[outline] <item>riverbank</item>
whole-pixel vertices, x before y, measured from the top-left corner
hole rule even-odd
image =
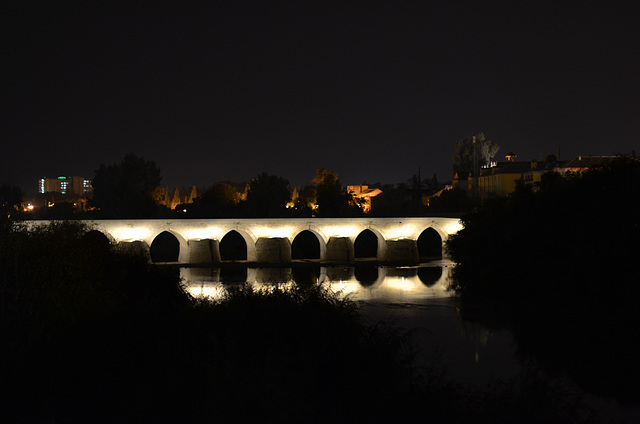
[[[640,372],[636,366],[640,350],[635,342],[640,316],[637,306],[640,290],[634,278],[640,239],[638,220],[640,212],[640,162],[631,158],[618,158],[581,174],[546,174],[537,188],[521,184],[512,197],[489,199],[478,210],[462,219],[464,228],[450,238],[447,247],[452,258],[458,265],[454,268],[452,286],[460,297],[464,320],[482,323],[492,329],[508,329],[512,332],[520,354],[534,359],[551,376],[568,377],[587,392],[632,407],[640,407]]]

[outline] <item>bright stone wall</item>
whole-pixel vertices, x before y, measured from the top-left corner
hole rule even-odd
[[[122,246],[134,242],[138,251],[142,242],[148,247],[160,233],[167,231],[177,238],[180,248],[178,262],[188,264],[220,262],[219,243],[226,234],[233,230],[237,231],[245,240],[247,247],[247,261],[260,263],[291,262],[291,244],[298,234],[307,229],[317,236],[320,246],[320,259],[324,261],[347,262],[353,261],[353,247],[356,239],[362,231],[369,229],[378,237],[378,250],[377,259],[389,261],[417,261],[417,239],[424,230],[432,228],[439,234],[444,245],[449,236],[461,229],[459,218],[412,217],[407,218],[286,218],[264,219],[173,219],[131,220],[102,220],[84,221],[92,228],[104,234],[112,242]],[[35,226],[46,221],[32,221]]]

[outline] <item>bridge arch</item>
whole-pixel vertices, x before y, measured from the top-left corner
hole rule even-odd
[[[417,238],[417,245],[418,253],[420,258],[441,258],[443,251],[443,237],[434,227],[429,227],[422,231]]]
[[[89,237],[95,240],[101,238],[99,237],[103,237],[106,239],[108,243],[113,244],[117,243],[117,241],[112,234],[107,231],[103,229],[95,228],[91,229],[85,233],[85,237]]]
[[[168,229],[164,229],[150,238],[149,248],[149,252],[152,262],[185,262],[188,258],[188,245],[186,240],[177,232]]]
[[[219,244],[220,256],[222,261],[233,260],[250,260],[250,253],[252,246],[255,257],[255,248],[254,243],[250,236],[244,231],[236,229],[232,229],[225,234],[220,240]]]
[[[385,218],[368,217],[364,218],[283,218],[255,219],[238,218],[230,219],[187,219],[93,220],[85,221],[87,225],[103,234],[119,249],[134,250],[149,254],[148,247],[161,232],[167,231],[178,239],[180,246],[179,263],[217,262],[215,244],[222,240],[232,230],[241,235],[246,245],[246,257],[249,262],[257,261],[257,244],[259,239],[270,239],[268,246],[275,245],[276,238],[284,247],[286,240],[291,241],[301,232],[308,230],[315,234],[320,245],[320,257],[322,261],[350,262],[355,259],[349,254],[355,243],[360,244],[364,232],[375,235],[376,241],[370,244],[377,245],[376,252],[363,255],[358,247],[355,258],[369,257],[379,260],[406,261],[409,257],[406,253],[417,252],[417,240],[427,228],[431,228],[438,233],[444,246],[450,236],[463,228],[458,218],[434,217],[403,217]],[[50,221],[31,221],[30,225],[47,225]],[[443,258],[447,255],[446,249],[442,249]]]
[[[103,254],[107,252],[110,248],[112,244],[115,244],[115,240],[107,234],[101,231],[93,229],[86,232],[82,237],[83,247],[93,254]]]
[[[373,228],[365,228],[355,237],[354,244],[354,258],[372,258],[381,259],[384,255],[386,248],[386,242],[382,234],[377,230]]]
[[[447,257],[448,255],[446,248],[446,242],[450,236],[456,233],[462,228],[462,226],[457,219],[455,224],[449,223],[447,226],[445,223],[443,230],[442,226],[432,222],[431,228],[436,231],[439,235],[442,243],[441,252],[442,257]]]
[[[310,228],[308,229],[303,229],[292,236],[293,238],[291,242],[291,255],[292,259],[315,259],[324,260],[326,255],[326,243],[323,236],[315,229]]]

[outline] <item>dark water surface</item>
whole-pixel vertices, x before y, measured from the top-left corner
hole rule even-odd
[[[437,260],[410,267],[389,267],[369,265],[334,267],[295,263],[289,268],[182,268],[180,272],[186,289],[194,296],[220,297],[228,285],[248,282],[257,288],[276,285],[321,283],[357,302],[363,317],[368,324],[390,324],[396,328],[408,331],[419,351],[417,366],[435,364],[446,369],[448,377],[462,384],[483,388],[496,379],[504,381],[517,377],[522,371],[524,360],[520,356],[512,333],[508,330],[490,330],[479,322],[472,322],[461,319],[459,301],[448,289],[453,263],[447,260]],[[613,422],[640,422],[640,411],[636,408],[626,408],[619,406],[615,400],[605,400],[585,393],[588,402],[598,409],[607,411],[605,415]],[[579,390],[571,381],[562,380],[569,388]]]
[[[514,356],[515,351],[513,339],[508,331],[490,332],[479,324],[465,322],[459,317],[457,300],[447,289],[453,264],[445,259],[410,267],[385,267],[371,266],[346,267],[294,266],[290,268],[237,268],[233,269],[207,268],[181,268],[181,275],[186,288],[192,295],[218,297],[224,292],[225,286],[246,281],[257,287],[279,284],[290,284],[295,281],[318,282],[328,285],[333,290],[347,296],[358,303],[362,314],[368,324],[387,323],[399,328],[409,330],[425,362],[438,358],[441,364],[446,366],[450,375],[458,381],[471,384],[485,384],[493,377],[508,378],[518,373],[521,367]]]

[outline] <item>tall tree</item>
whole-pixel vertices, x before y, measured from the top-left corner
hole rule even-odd
[[[181,198],[179,189],[177,188],[175,188],[170,207],[172,210],[176,208],[179,204],[183,203]]]
[[[499,146],[495,143],[486,139],[483,131],[459,141],[455,144],[453,157],[452,158],[453,172],[461,178],[465,178],[473,171],[474,153],[473,137],[475,136],[476,140],[476,146],[478,158],[478,163],[480,167],[488,165],[499,149]]]
[[[317,212],[318,216],[333,216],[356,215],[362,214],[362,211],[356,206],[352,195],[341,185],[336,172],[325,168],[321,168],[317,170],[316,176],[313,180],[316,190]]]
[[[313,216],[314,208],[317,202],[315,185],[306,185],[298,189],[296,187],[292,195],[293,212],[294,216],[301,217],[309,217]]]
[[[156,204],[161,205],[168,207],[170,206],[171,200],[168,193],[168,188],[164,188],[158,187],[157,188],[153,190],[152,195],[153,198],[156,203]]]
[[[241,199],[241,195],[235,187],[227,183],[217,183],[204,191],[200,196],[195,197],[191,205],[183,205],[188,212],[188,217],[199,217],[203,218],[220,217],[229,217],[238,215],[237,206]]]
[[[289,181],[279,176],[270,175],[264,172],[249,182],[247,189],[246,198],[244,205],[249,216],[262,217],[278,217],[285,216],[287,211],[286,206],[291,197],[291,193],[289,189]]]
[[[0,188],[0,214],[8,216],[15,214],[20,210],[20,206],[22,201],[22,190],[18,187],[13,187],[6,185],[2,185]]]
[[[193,203],[193,202],[197,197],[197,189],[195,185],[191,187],[192,188],[188,197],[186,200],[186,203]]]
[[[95,171],[95,175],[92,181],[93,191],[93,204],[100,209],[103,216],[113,218],[138,218],[154,216],[158,209],[153,197],[153,192],[159,185],[162,178],[160,169],[156,165],[154,161],[147,161],[133,154],[126,154],[121,164],[107,165],[101,164],[99,168]]]

